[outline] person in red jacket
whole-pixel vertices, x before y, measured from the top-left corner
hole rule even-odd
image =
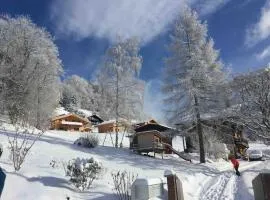
[[[229,159],[233,165],[234,168],[237,176],[240,176],[240,172],[238,170],[239,166],[239,162],[238,161],[234,156],[230,156]]]

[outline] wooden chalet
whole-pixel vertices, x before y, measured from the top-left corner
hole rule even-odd
[[[117,125],[116,126],[116,122],[115,120],[111,120],[109,121],[105,121],[95,126],[98,128],[98,132],[101,133],[111,133],[116,132],[116,130],[119,132],[124,132],[126,130],[126,126],[124,121],[119,121]]]
[[[91,131],[91,124],[88,119],[84,118],[72,113],[68,113],[70,114],[65,114],[54,117],[51,121],[51,129],[57,130],[74,131],[88,132]]]
[[[151,131],[146,131],[138,132],[131,136],[130,137],[131,139],[130,144],[130,148],[138,152],[139,153],[148,153],[150,152],[159,153],[163,152],[167,153],[171,153],[171,151],[163,144],[170,144],[170,146],[172,142],[171,138],[169,138],[164,134],[158,131],[154,130],[149,130]]]
[[[158,124],[155,120],[150,120],[150,121],[137,124],[134,125],[134,127],[135,133],[129,136],[130,138],[130,149],[132,149],[140,153],[144,152],[145,153],[153,152],[156,153],[164,152],[167,153],[171,153],[172,151],[167,147],[172,145],[172,139],[169,134],[170,128],[163,125]]]

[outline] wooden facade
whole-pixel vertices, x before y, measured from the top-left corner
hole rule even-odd
[[[164,145],[162,144],[165,143],[171,145],[172,145],[172,139],[163,134],[156,130],[152,130],[148,131],[138,132],[130,136],[130,148],[140,153],[141,152],[149,153],[150,152],[154,152],[161,153],[159,152],[171,153],[171,150],[169,149]]]
[[[91,124],[88,119],[84,118],[81,117],[75,114],[70,113],[68,114],[62,115],[52,118],[51,123],[51,129],[56,130],[75,131],[87,132],[91,131]]]
[[[111,120],[113,121],[104,121],[104,122],[97,125],[96,127],[98,128],[98,132],[101,133],[109,133],[116,132],[116,130],[119,132],[124,132],[126,129],[126,127],[123,122],[118,122],[118,124],[117,126],[115,120]]]
[[[138,152],[147,152],[145,153],[154,152],[159,152],[172,153],[171,149],[167,148],[169,147],[163,144],[165,143],[170,146],[172,145],[172,139],[169,135],[168,132],[172,129],[168,127],[157,123],[154,119],[151,120],[133,125],[134,129],[136,133],[130,136],[130,148],[135,150]]]

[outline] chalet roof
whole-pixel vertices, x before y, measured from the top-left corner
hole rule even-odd
[[[102,122],[104,122],[104,120],[103,120],[98,116],[95,114],[92,115],[88,117],[89,121],[91,118],[94,118]]]
[[[145,124],[136,128],[135,129],[136,132],[141,132],[155,130],[161,132],[163,132],[169,130],[170,128],[166,126],[155,123],[147,123],[149,124]]]
[[[107,120],[109,121],[105,121],[95,126],[99,126],[107,124],[115,124],[116,122],[116,120]],[[128,124],[128,121],[124,119],[119,119],[118,122],[119,125]]]
[[[104,125],[107,124],[112,124],[113,122],[113,124],[117,121],[113,120],[107,120],[109,121],[105,121],[97,125],[98,126]]]
[[[68,114],[71,112],[66,111],[64,107],[57,107],[53,112],[52,117],[56,117],[62,115]]]
[[[89,116],[93,115],[93,112],[89,110],[83,109],[78,109],[77,111],[81,113],[86,117],[88,118]]]
[[[79,119],[80,120],[84,122],[89,123],[89,120],[85,118],[81,117],[78,115],[71,113],[67,113],[69,114],[65,114],[57,116],[53,118],[52,117],[52,121],[63,119],[68,118],[66,117],[74,116],[74,117]]]

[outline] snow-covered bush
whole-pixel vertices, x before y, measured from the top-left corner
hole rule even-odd
[[[14,169],[15,171],[19,171],[20,170],[23,163],[30,150],[38,139],[43,135],[43,132],[42,131],[37,133],[36,134],[34,130],[30,131],[29,129],[24,129],[22,130],[18,127],[16,127],[16,130],[13,136],[12,137],[8,136],[9,147],[8,145],[8,147],[10,152],[10,156],[9,157],[13,164]]]
[[[131,187],[138,175],[136,174],[125,171],[120,171],[119,169],[119,171],[111,173],[113,179],[114,189],[116,192],[117,199],[122,200],[131,200]]]
[[[66,176],[70,176],[70,182],[77,188],[81,191],[84,191],[85,189],[89,189],[95,179],[96,179],[101,175],[103,168],[101,164],[93,158],[87,159],[82,159],[78,158],[69,161],[66,167]]]
[[[92,134],[88,134],[85,136],[83,136],[77,139],[74,143],[75,144],[79,146],[81,146],[89,148],[93,148],[97,146],[98,146],[99,142],[99,138],[98,135]]]

